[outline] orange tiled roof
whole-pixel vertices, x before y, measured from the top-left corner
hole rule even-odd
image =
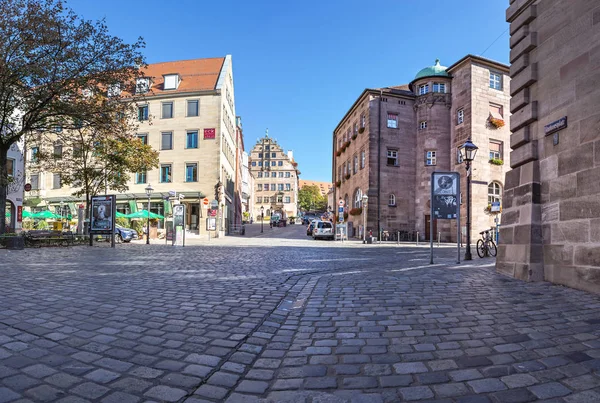
[[[179,92],[186,92],[206,90],[211,90],[215,89],[225,58],[224,56],[217,58],[209,58],[166,62],[150,64],[143,71],[143,75],[152,79],[151,92],[155,95],[166,93]],[[177,90],[163,90],[164,79],[163,75],[179,73],[180,79],[180,83]]]
[[[316,186],[319,188],[322,195],[326,195],[331,187],[332,187],[332,183],[326,182],[322,182],[299,179],[299,189],[300,189],[304,186]]]

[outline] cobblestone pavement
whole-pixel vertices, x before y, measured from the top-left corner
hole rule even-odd
[[[303,235],[305,228],[297,226],[267,237],[231,238],[214,243],[177,249],[160,245],[120,245],[116,250],[100,247],[53,248],[21,251],[0,251],[0,402],[187,402],[388,402],[417,400],[447,402],[600,402],[600,301],[597,296],[545,283],[527,284],[495,274],[492,259],[478,259],[469,264],[454,264],[455,248],[436,248],[436,263],[429,266],[428,249],[411,245],[368,245],[311,240]]]

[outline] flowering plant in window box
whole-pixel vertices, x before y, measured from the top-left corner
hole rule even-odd
[[[488,120],[490,124],[491,125],[498,129],[503,127],[505,124],[504,120],[496,118],[495,118],[490,115],[489,119]]]
[[[345,143],[345,147],[348,148],[351,142],[351,140],[349,140]]]
[[[342,153],[344,149],[343,147],[337,151],[336,152],[336,156],[339,156],[337,157],[341,156]]]
[[[352,208],[349,212],[349,214],[354,216],[363,214],[362,213],[362,208]]]
[[[356,133],[352,135],[352,140],[355,140],[357,138],[358,134]]]
[[[503,165],[503,160],[498,158],[493,158],[489,160],[489,163],[493,165],[499,165],[499,166]]]
[[[358,131],[361,135],[365,130],[365,127],[360,127]]]
[[[338,182],[337,180],[335,184],[338,188],[340,187],[342,182],[340,181],[342,180],[338,180]]]
[[[345,179],[348,180],[349,180],[351,176],[349,173],[345,175]]]
[[[491,204],[489,204],[484,208],[484,212],[489,215],[494,215],[502,212],[502,207],[500,207],[500,210],[496,212],[497,211],[492,212],[491,209],[492,208]]]

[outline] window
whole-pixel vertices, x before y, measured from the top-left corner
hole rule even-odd
[[[497,182],[491,182],[488,186],[488,204],[492,204],[494,202],[500,202],[501,200],[501,185]]]
[[[276,161],[271,161],[271,166],[276,166]]]
[[[271,176],[272,178],[276,178],[277,177],[277,173],[275,172],[271,172]]]
[[[172,139],[172,132],[162,132],[161,135],[161,150],[170,150],[173,148]]]
[[[60,189],[61,187],[61,174],[59,174],[55,173],[54,175],[53,173],[53,189]]]
[[[354,122],[353,127],[353,134],[358,134],[358,126],[357,122]]]
[[[62,126],[63,125],[57,125],[54,127],[54,131],[57,133],[61,133],[63,129]]]
[[[291,199],[290,196],[285,196],[284,199],[284,203],[288,204],[291,203]]]
[[[256,166],[256,162],[254,161],[252,161],[251,164],[251,166]]]
[[[278,161],[278,166],[283,166],[283,161]]]
[[[149,89],[149,78],[137,78],[136,81],[136,93],[140,94],[143,93],[147,93]]]
[[[55,144],[54,146],[53,155],[55,159],[62,159],[63,153],[63,148],[62,144]]]
[[[460,152],[460,148],[457,148],[457,164],[461,164],[463,161],[462,156]]]
[[[498,73],[490,71],[490,88],[498,90],[502,90],[502,75]]]
[[[291,191],[291,184],[287,183],[285,185],[285,190],[287,191]]]
[[[119,83],[115,83],[117,84],[112,84],[108,86],[107,95],[109,97],[115,97],[121,94],[121,87]]]
[[[291,177],[291,173],[290,172],[286,172],[285,175],[286,178],[290,178]]]
[[[137,138],[145,145],[149,144],[148,143],[148,135],[146,134],[137,134]]]
[[[31,150],[31,161],[33,162],[37,162],[37,156],[39,151],[39,147],[32,147]]]
[[[344,178],[346,175],[346,164],[343,164],[342,166],[343,172],[342,174]]]
[[[259,161],[258,164],[258,166],[263,166],[263,165],[262,161]]]
[[[490,160],[494,159],[501,160],[503,159],[503,155],[502,151],[503,147],[503,143],[499,141],[491,140],[490,139],[489,148],[489,158]]]
[[[30,183],[32,187],[32,190],[38,190],[40,189],[39,184],[39,174],[33,174],[31,175],[30,176]]]
[[[8,158],[7,161],[7,173],[8,177],[12,177],[14,176],[15,166],[15,160],[11,158]]]
[[[198,163],[187,163],[186,166],[186,182],[197,182],[198,180],[197,171],[198,173],[197,164]]]
[[[262,178],[263,176],[263,175],[262,171],[259,171],[257,175],[258,178]]]
[[[172,118],[173,116],[173,103],[171,102],[165,102],[163,103],[162,104],[162,113],[161,117],[164,119]]]
[[[148,120],[149,115],[148,112],[148,105],[138,106],[138,120],[140,121],[144,121]]]
[[[427,127],[427,121],[421,121],[419,124],[419,129],[426,129]]]
[[[363,149],[361,152],[361,156],[360,169],[364,169],[365,167],[366,157],[366,153]]]
[[[257,203],[262,203],[262,198],[263,197],[259,196],[257,198]]]
[[[272,153],[271,156],[271,158],[276,158],[276,153]]]
[[[398,115],[396,114],[388,113],[387,122],[387,127],[390,128],[398,128]]]
[[[347,162],[347,175],[350,175],[351,173],[352,168],[351,167],[351,163],[349,159]]]
[[[263,184],[257,184],[257,191],[262,191],[263,189]],[[268,184],[265,184],[265,189],[268,190]]]
[[[171,74],[169,75],[165,75],[164,78],[164,84],[163,88],[164,90],[168,90],[177,89],[179,82],[179,78],[178,74]]]
[[[361,117],[361,128],[365,128],[366,122],[366,118],[364,114],[362,114]]]
[[[145,171],[143,171],[136,173],[135,183],[138,184],[145,184],[147,179],[147,171],[143,170]]]
[[[190,117],[197,117],[199,114],[199,105],[198,100],[188,100],[187,103],[187,116]]]
[[[427,84],[422,84],[424,85],[420,85],[418,91],[419,91],[418,94],[421,95],[427,94],[429,91],[429,85]]]
[[[355,175],[358,171],[358,165],[359,167],[358,161],[358,157],[359,156],[355,155],[353,161],[353,172]]]
[[[277,190],[282,191],[284,190],[284,184],[278,184]]]
[[[270,190],[273,191],[277,190],[276,189],[276,184],[271,184]]]
[[[493,118],[503,120],[503,106],[498,104],[490,103],[489,106],[489,113]]]
[[[389,196],[388,205],[391,206],[396,206],[396,198],[395,194],[390,194]]]
[[[459,109],[457,112],[457,124],[462,124],[464,121],[464,109]]]
[[[160,182],[163,183],[170,183],[172,180],[172,174],[171,165],[169,164],[164,164],[166,165],[161,165],[160,174]]]
[[[428,166],[432,166],[436,165],[436,151],[425,151],[425,164]]]
[[[396,150],[388,150],[387,153],[387,165],[396,166],[398,165],[398,151]]]
[[[191,149],[192,149],[198,148],[198,131],[189,131],[187,132],[186,141],[186,148]]]
[[[265,146],[265,151],[269,151],[270,150],[270,146],[268,145]]]
[[[279,172],[278,175],[279,178],[283,178],[284,177],[284,173],[283,172]]]
[[[361,208],[362,206],[362,192],[360,188],[357,188],[354,194],[354,203],[353,207],[356,208]]]
[[[263,153],[259,153],[258,156],[258,158],[263,158]]]
[[[433,92],[441,93],[445,93],[446,91],[446,84],[444,83],[438,83],[434,82],[433,87]]]
[[[276,197],[277,203],[282,203],[283,201],[283,195],[277,195],[277,199]]]

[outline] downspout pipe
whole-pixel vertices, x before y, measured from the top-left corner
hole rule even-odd
[[[380,240],[381,232],[381,227],[380,223],[381,215],[381,117],[382,99],[383,91],[381,88],[380,92],[378,114],[378,153],[377,164],[378,168],[377,183],[377,234],[378,240]]]

